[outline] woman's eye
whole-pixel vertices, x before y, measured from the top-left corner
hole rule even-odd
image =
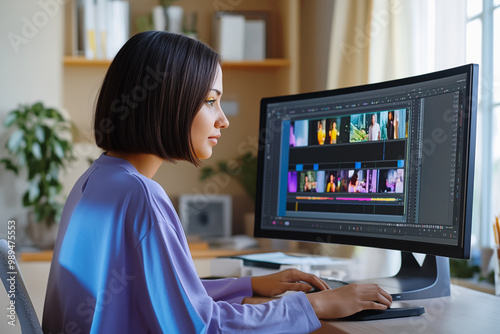
[[[216,100],[214,99],[209,99],[204,102],[209,106],[212,107],[215,105]]]

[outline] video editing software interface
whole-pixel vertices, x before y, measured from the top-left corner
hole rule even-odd
[[[325,95],[303,94],[282,102],[268,102],[266,110],[266,127],[261,220],[261,230],[325,233],[419,241],[457,246],[461,203],[464,144],[462,140],[467,130],[464,110],[468,93],[467,74],[463,74],[395,87],[330,96]]]

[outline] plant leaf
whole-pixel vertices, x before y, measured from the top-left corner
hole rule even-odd
[[[6,158],[2,159],[1,158],[0,162],[4,164],[4,165],[7,170],[11,170],[13,172],[17,175],[18,175],[19,171],[16,165],[10,160]]]
[[[39,125],[38,124],[35,128],[35,135],[39,142],[44,142],[45,138],[45,133],[43,127]]]
[[[19,158],[18,163],[19,167],[24,167],[26,164],[26,157],[25,152],[20,152],[18,155],[18,160]]]
[[[35,113],[36,115],[40,115],[40,113],[44,112],[44,108],[45,109],[42,103],[40,102],[36,102],[38,103],[33,104],[31,108]]]
[[[33,202],[37,199],[40,194],[40,190],[39,186],[38,181],[34,180],[33,181],[29,183],[28,194],[29,192],[29,197],[28,197],[30,202]]]
[[[21,144],[24,140],[24,134],[22,130],[18,129],[11,136],[8,141],[7,146],[8,150],[12,153],[17,151],[20,148]]]
[[[9,127],[13,125],[16,120],[18,116],[18,111],[16,110],[9,113],[4,121],[4,125],[5,127]]]
[[[39,143],[38,142],[34,142],[32,146],[32,152],[36,159],[41,159],[42,157],[41,148]]]
[[[53,180],[58,181],[59,172],[59,168],[54,164],[51,164],[49,168],[49,173],[46,175],[50,175],[50,179]]]
[[[59,142],[55,141],[54,144],[54,151],[57,157],[59,157],[61,159],[65,158],[64,157],[64,151]]]
[[[22,203],[23,201],[23,206],[26,207],[31,206],[32,204],[29,200],[29,191],[26,191],[23,196]]]
[[[202,180],[202,181],[209,178],[210,177],[215,174],[215,170],[211,167],[206,167],[202,169],[200,175],[200,180]]]

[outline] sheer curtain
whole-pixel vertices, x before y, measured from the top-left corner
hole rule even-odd
[[[461,65],[465,63],[465,31],[466,9],[465,0],[420,1],[416,0],[336,0],[333,13],[327,85],[330,89],[393,79]]]
[[[466,7],[465,0],[441,0],[437,1],[399,0],[336,0],[333,10],[332,28],[330,44],[330,55],[328,69],[327,88],[331,89],[395,79],[465,64],[465,33]],[[399,265],[399,252],[375,249],[357,248],[355,252],[356,258],[359,262],[356,268],[364,268],[361,272],[352,273],[358,277],[369,277],[394,274]],[[334,256],[334,250],[326,246],[324,252]]]

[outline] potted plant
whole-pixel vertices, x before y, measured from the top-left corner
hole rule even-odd
[[[251,151],[246,151],[246,152],[232,160],[226,161],[219,161],[216,165],[216,167],[206,167],[201,170],[200,180],[206,180],[214,176],[219,173],[225,173],[235,179],[240,183],[251,200],[255,204],[257,177],[257,156]],[[254,212],[245,213],[244,224],[245,234],[253,237],[253,228],[255,217]]]
[[[200,179],[203,181],[219,173],[226,173],[237,180],[243,187],[250,198],[255,202],[256,190],[257,166],[257,158],[252,151],[247,151],[233,160],[227,161],[219,161],[215,167],[206,167],[201,170]]]
[[[159,30],[160,31],[165,30],[176,33],[182,33],[183,8],[179,6],[175,6],[171,5],[178,0],[160,0],[158,5],[153,8],[152,19],[155,30]]]
[[[28,186],[22,197],[22,206],[30,208],[38,225],[43,224],[47,227],[57,230],[56,224],[60,219],[63,205],[60,196],[63,187],[60,178],[60,173],[74,158],[71,132],[72,128],[72,123],[64,118],[61,113],[52,108],[46,108],[40,101],[32,105],[21,106],[8,114],[4,122],[5,127],[14,129],[6,144],[6,148],[11,157],[0,159],[0,163],[7,169],[18,175],[22,170],[26,170]],[[54,246],[49,244],[37,245],[45,247]]]

